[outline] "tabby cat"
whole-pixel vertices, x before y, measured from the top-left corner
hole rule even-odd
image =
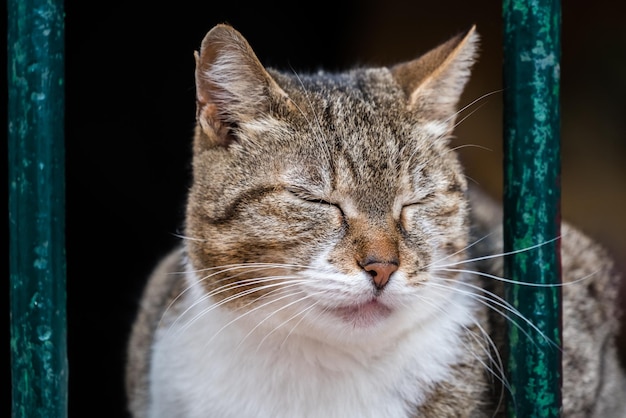
[[[480,257],[501,254],[500,207],[467,184],[459,162],[449,143],[457,114],[457,104],[476,54],[478,36],[474,28],[446,42],[417,59],[390,67],[354,69],[343,73],[298,74],[265,69],[241,34],[228,25],[218,25],[207,34],[196,57],[197,124],[193,146],[193,179],[186,208],[185,235],[180,246],[161,262],[148,282],[130,338],[126,381],[130,410],[135,418],[216,417],[489,417],[503,414],[502,399],[508,389],[503,368],[504,315],[523,321],[502,307],[500,281],[484,276],[502,276],[502,257]],[[564,223],[562,245],[564,317],[563,415],[569,417],[625,417],[626,381],[616,353],[618,279],[604,250],[578,231]]]

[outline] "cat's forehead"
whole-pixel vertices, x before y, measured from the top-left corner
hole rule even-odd
[[[319,112],[318,116],[334,116],[338,118],[344,115],[348,122],[355,118],[376,117],[376,112],[381,115],[393,111],[400,111],[402,102],[406,102],[406,96],[398,85],[387,68],[377,68],[355,69],[346,72],[336,73],[321,71],[310,74],[280,74],[277,78],[293,100],[297,102],[301,111],[306,112]]]
[[[357,69],[340,73],[333,73],[320,71],[314,74],[299,74],[272,73],[298,108],[294,115],[302,120],[304,124],[296,124],[292,126],[333,137],[335,141],[342,142],[347,148],[380,145],[380,140],[384,140],[385,149],[379,149],[380,152],[390,151],[395,152],[394,148],[406,146],[405,141],[411,140],[410,146],[421,146],[425,140],[446,136],[449,132],[449,125],[437,118],[432,118],[428,113],[409,108],[406,95],[387,67]],[[399,142],[396,147],[389,143],[390,137]],[[415,136],[422,141],[411,141]]]
[[[275,75],[297,109],[289,115],[289,125],[303,135],[314,135],[322,138],[326,142],[330,142],[337,148],[368,147],[369,141],[382,136],[389,136],[392,131],[396,130],[403,118],[399,110],[398,102],[403,100],[403,95],[386,69],[370,69],[338,73],[319,72],[315,74],[299,75]]]

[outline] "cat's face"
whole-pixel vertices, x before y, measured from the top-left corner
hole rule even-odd
[[[188,254],[204,290],[230,308],[257,312],[253,317],[295,332],[366,333],[437,314],[437,298],[448,297],[443,289],[453,277],[435,269],[437,262],[459,260],[467,243],[467,214],[464,176],[447,140],[455,120],[454,108],[466,79],[473,54],[476,34],[472,31],[445,44],[420,59],[391,68],[362,69],[340,74],[299,75],[268,72],[261,66],[243,38],[230,27],[219,26],[207,35],[197,60],[198,122],[194,147],[194,179],[188,202],[186,231]]]

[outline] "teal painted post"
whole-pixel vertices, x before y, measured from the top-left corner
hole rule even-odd
[[[505,276],[515,281],[535,283],[540,286],[518,284],[506,286],[505,294],[508,302],[541,331],[542,335],[523,323],[518,327],[510,324],[508,334],[509,346],[508,375],[510,390],[507,408],[509,417],[560,417],[561,407],[561,290],[560,239],[560,209],[560,108],[559,104],[560,58],[560,4],[558,0],[503,0],[504,47],[504,243],[505,251],[521,251],[505,260]]]
[[[68,373],[66,335],[66,289],[65,234],[64,135],[64,2],[57,0],[9,0],[7,5],[8,121],[9,180],[10,302],[12,386],[12,417],[29,417],[58,418],[67,416],[67,387]]]

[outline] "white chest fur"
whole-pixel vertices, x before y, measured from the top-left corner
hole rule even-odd
[[[224,308],[216,308],[202,315],[195,315],[213,304],[208,299],[185,314],[186,320],[175,321],[159,330],[153,350],[151,373],[151,417],[238,417],[273,417],[407,417],[421,403],[433,384],[446,379],[451,365],[458,361],[462,348],[456,341],[466,325],[471,322],[471,312],[467,303],[451,298],[444,315],[404,328],[402,332],[387,332],[357,341],[322,340],[294,332],[289,328],[280,329],[257,327],[248,319],[234,320],[238,315]],[[409,314],[400,312],[388,321],[410,321],[410,318],[395,317]],[[187,299],[194,300],[194,295],[189,294]]]

